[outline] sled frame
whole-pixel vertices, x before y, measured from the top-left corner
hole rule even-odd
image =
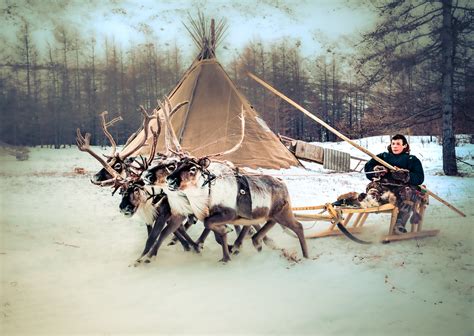
[[[366,208],[357,208],[341,207],[333,206],[330,202],[323,205],[300,207],[293,207],[292,209],[297,220],[302,221],[326,221],[331,223],[329,227],[325,230],[305,235],[305,238],[319,238],[344,234],[338,229],[337,224],[340,223],[351,233],[358,233],[362,232],[363,226],[370,214],[389,213],[391,214],[390,224],[387,235],[382,236],[381,242],[384,243],[395,241],[435,236],[441,231],[439,230],[422,230],[424,216],[427,203],[422,205],[420,212],[421,218],[419,224],[411,224],[411,230],[404,234],[393,234],[397,216],[399,212],[399,208],[392,204],[387,204],[376,207]],[[319,214],[300,212],[309,210],[321,210]]]

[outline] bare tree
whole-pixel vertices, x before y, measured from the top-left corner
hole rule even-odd
[[[456,55],[463,46],[458,42],[463,40],[463,36],[472,32],[472,10],[468,1],[465,7],[453,5],[452,0],[441,0],[435,1],[421,0],[413,1],[391,0],[378,6],[380,21],[372,32],[365,35],[362,46],[365,51],[361,61],[364,66],[363,70],[367,75],[367,83],[373,85],[390,82],[395,85],[406,82],[408,85],[394,86],[391,95],[399,106],[392,106],[391,114],[397,113],[398,119],[391,121],[399,126],[404,123],[405,125],[416,124],[417,119],[425,123],[430,120],[442,119],[443,155],[443,168],[446,175],[457,175],[453,116],[455,112],[454,95],[457,86],[454,81],[456,66],[461,66],[465,59],[456,64]],[[397,95],[403,92],[408,94]]]

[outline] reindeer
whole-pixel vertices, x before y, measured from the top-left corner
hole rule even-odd
[[[212,162],[208,157],[198,159],[188,158],[181,161],[178,167],[167,179],[169,189],[181,192],[185,194],[195,212],[196,217],[204,222],[204,227],[212,230],[222,238],[223,262],[230,260],[224,223],[247,225],[266,223],[251,239],[257,250],[261,251],[262,247],[261,242],[266,233],[277,223],[292,230],[298,237],[304,258],[308,258],[308,253],[302,225],[295,218],[291,208],[290,198],[286,185],[280,180],[267,175],[240,175],[248,182],[251,198],[250,206],[238,201],[239,191],[237,177],[234,170],[226,164],[219,162]]]
[[[121,202],[119,206],[121,213],[127,217],[131,217],[136,213],[143,218],[146,224],[148,233],[148,238],[142,256],[148,252],[151,246],[156,239],[156,234],[161,231],[165,223],[169,218],[171,214],[169,204],[166,199],[166,196],[163,192],[150,194],[144,187],[143,181],[134,182],[130,185],[124,184],[120,187],[121,191],[120,193],[122,197]],[[174,233],[175,237],[181,244],[186,251],[190,251],[192,246],[194,251],[198,253],[200,252],[198,245],[191,239],[183,227],[179,227]],[[187,224],[194,223],[195,221],[189,220]]]
[[[145,143],[149,128],[149,122],[158,116],[155,108],[154,115],[148,115],[142,106],[140,107],[144,116],[143,130],[144,128],[144,136],[141,142],[131,150],[128,150],[126,154],[120,155],[115,155],[116,147],[115,142],[106,128],[113,122],[106,123],[105,118],[106,112],[102,113],[102,127],[113,148],[113,155],[106,161],[90,149],[90,134],[82,135],[79,129],[77,129],[77,145],[80,150],[88,153],[99,161],[104,168],[94,176],[92,183],[103,186],[112,184],[115,185],[115,192],[119,187],[122,192],[121,210],[126,215],[132,216],[138,209],[147,209],[142,211],[145,215],[145,220],[147,227],[148,238],[142,255],[146,254],[158,235],[159,235],[165,223],[170,217],[169,205],[165,197],[156,205],[154,210],[150,206],[144,196],[145,190],[138,187],[141,173],[147,169],[153,159],[156,152],[157,139],[161,129],[160,123],[157,121],[158,129],[155,133],[150,127],[153,137],[152,148],[148,160],[142,159],[142,163],[132,159],[128,159],[128,155],[140,149]],[[186,233],[184,229],[180,229],[176,235],[186,250],[190,250],[189,245],[192,245],[195,251],[199,252],[198,248],[194,242]],[[183,102],[175,107],[171,112],[172,114],[188,102]],[[190,218],[187,225],[196,221]],[[115,163],[114,167],[110,166],[113,161]],[[114,122],[119,118],[115,118]]]
[[[171,126],[168,112],[172,106],[165,97],[165,104],[160,104],[161,110],[160,118],[165,124],[165,128],[168,133],[166,139],[171,139],[176,150],[173,155],[168,156],[161,158],[149,169],[143,173],[142,178],[146,184],[155,186],[161,189],[166,193],[171,210],[171,216],[166,227],[162,232],[147,255],[140,259],[139,262],[143,261],[150,262],[150,258],[156,254],[164,239],[170,234],[176,231],[181,225],[183,218],[196,215],[196,209],[192,208],[190,203],[184,194],[173,191],[168,189],[168,184],[166,178],[171,174],[182,159],[189,157],[189,154],[185,153],[180,146],[174,131]],[[200,249],[202,248],[204,241],[210,230],[206,228],[198,240],[197,243]],[[244,132],[245,121],[242,114],[242,135]],[[238,145],[234,147],[231,151],[236,150],[242,141],[242,138]],[[242,240],[248,230],[243,233],[241,231]],[[222,243],[217,235],[216,237],[217,243]],[[172,146],[167,143],[168,150]]]
[[[253,208],[248,203],[248,197],[237,206],[237,190],[244,191],[238,187],[235,167],[228,162],[212,162],[213,168],[208,171],[207,166],[211,163],[207,156],[208,165],[199,170],[199,176],[194,175],[194,187],[188,188],[193,184],[186,174],[187,169],[195,173],[196,168],[201,166],[197,164],[204,161],[194,159],[187,155],[181,155],[181,160],[173,158],[149,169],[142,175],[145,183],[161,187],[170,197],[170,206],[177,216],[192,212],[199,219],[204,221],[205,230],[198,240],[198,244],[202,243],[209,231],[212,229],[222,243],[224,256],[222,261],[230,261],[225,224],[230,223],[237,225],[242,223],[246,226],[265,223],[265,227],[261,229],[257,226],[259,231],[253,239],[254,245],[261,251],[261,241],[271,227],[277,222],[293,230],[300,240],[304,256],[307,257],[307,249],[301,224],[296,221],[291,210],[288,192],[285,185],[280,181],[264,175],[258,179],[253,177],[249,178],[244,176],[241,180],[247,183],[252,196]],[[216,157],[230,153],[239,148],[243,140],[245,125],[244,110],[242,106],[242,135],[240,140],[232,149],[210,156]],[[235,244],[237,250],[249,227],[246,227],[241,233]],[[170,232],[178,226],[172,227],[170,222]],[[215,184],[220,187],[216,188],[210,186]],[[160,245],[159,241],[152,249]],[[196,183],[200,183],[199,188]],[[178,225],[177,221],[174,225]]]

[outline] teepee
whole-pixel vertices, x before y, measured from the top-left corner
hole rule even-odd
[[[218,41],[222,36],[225,26],[221,21],[214,30],[214,20],[209,27],[206,23],[203,16],[199,15],[199,21],[190,20],[191,24],[190,28],[186,27],[196,43],[200,45],[200,53],[196,59],[173,90],[168,95],[173,107],[184,101],[190,102],[177,111],[171,119],[171,123],[183,149],[194,156],[199,157],[225,151],[233,147],[241,138],[242,126],[239,118],[243,107],[245,111],[245,118],[244,137],[241,145],[236,151],[220,158],[228,160],[241,167],[278,169],[301,165],[295,157],[279,140],[236,87],[215,57],[215,47]],[[142,140],[145,132],[142,130],[121,152],[126,152],[128,148],[132,148]],[[159,150],[165,145],[162,133],[158,142]],[[152,120],[149,127],[156,129],[156,120]],[[149,146],[144,146],[139,154],[145,154]],[[146,141],[151,143],[151,138]]]

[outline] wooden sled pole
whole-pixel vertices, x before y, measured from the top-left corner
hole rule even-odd
[[[372,153],[367,149],[359,145],[341,133],[319,118],[315,116],[307,110],[271,86],[267,83],[256,76],[249,72],[247,74],[253,79],[273,93],[281,98],[305,114],[309,117],[323,126],[332,132],[340,138],[363,152],[384,166],[392,170],[397,170],[397,168],[391,165],[383,160]],[[466,217],[464,213],[426,188],[423,188],[428,194],[460,215]]]
[[[396,168],[375,155],[365,148],[359,145],[341,133],[319,118],[315,116],[307,110],[292,100],[281,93],[265,82],[249,72],[248,73],[249,76],[263,86],[272,92],[298,109],[309,117],[323,126],[335,134],[342,139],[371,157],[386,167],[392,170],[396,170]]]
[[[432,197],[437,200],[443,204],[447,206],[451,209],[456,212],[463,217],[466,217],[466,215],[461,211],[451,204],[445,200],[441,198],[437,195],[435,194],[431,191],[427,189],[422,186],[422,190]]]

